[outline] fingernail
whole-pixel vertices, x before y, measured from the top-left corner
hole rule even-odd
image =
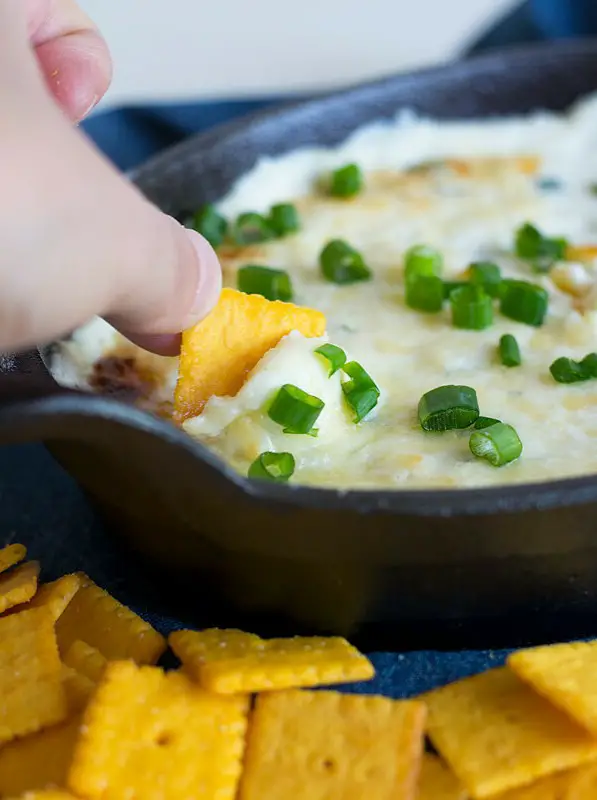
[[[222,275],[220,263],[214,250],[204,237],[192,230],[184,228],[197,255],[197,262],[198,276],[196,293],[194,302],[190,312],[185,322],[185,328],[190,327],[208,315],[218,301],[222,287]]]

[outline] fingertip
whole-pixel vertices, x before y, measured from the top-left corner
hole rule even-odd
[[[103,97],[110,84],[112,71],[110,55],[106,45],[99,35],[91,31],[84,31],[48,41],[38,46],[36,50],[38,61],[42,69],[47,85],[55,99],[72,121],[79,122],[84,119]]]
[[[222,289],[222,272],[218,258],[214,250],[207,240],[194,230],[183,228],[184,233],[188,238],[196,256],[197,280],[195,295],[191,309],[183,322],[182,330],[186,330],[207,316],[217,303]]]

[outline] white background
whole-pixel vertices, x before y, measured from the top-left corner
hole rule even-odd
[[[115,64],[115,80],[106,102],[182,99],[215,96],[235,96],[336,86],[414,67],[436,63],[456,56],[468,41],[515,4],[515,0],[81,0],[82,5],[100,26],[111,47]]]

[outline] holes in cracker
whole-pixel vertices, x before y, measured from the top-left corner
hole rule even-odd
[[[327,758],[323,760],[322,764],[324,771],[330,774],[335,774],[337,771],[337,764],[334,758]]]
[[[166,747],[170,746],[173,742],[174,738],[173,734],[169,731],[163,731],[158,734],[156,740],[156,744],[160,747]]]

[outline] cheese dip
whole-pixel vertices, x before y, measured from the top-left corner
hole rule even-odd
[[[361,130],[338,148],[301,150],[275,159],[263,159],[216,208],[229,221],[248,210],[266,215],[274,203],[293,203],[301,220],[299,232],[249,245],[224,243],[218,250],[227,286],[237,287],[237,270],[251,264],[284,270],[292,278],[293,302],[318,309],[327,316],[326,336],[316,341],[291,332],[258,363],[235,398],[211,398],[200,416],[185,421],[184,428],[244,474],[261,452],[291,452],[296,462],[292,482],[329,487],[379,489],[465,487],[540,481],[597,472],[597,379],[560,384],[550,372],[550,365],[561,356],[578,361],[597,348],[596,276],[597,198],[597,98],[589,98],[566,115],[536,114],[524,118],[435,122],[404,113],[391,123],[375,124]],[[437,249],[443,257],[442,281],[467,281],[471,262],[490,262],[500,268],[502,279],[518,279],[544,288],[550,298],[543,325],[525,324],[501,313],[499,301],[494,301],[493,322],[480,330],[454,327],[449,297],[436,314],[410,308],[405,301],[404,252],[417,243]],[[61,383],[82,388],[97,387],[98,361],[108,355],[127,355],[130,365],[140,364],[148,377],[138,395],[166,415],[176,379],[177,361],[141,353],[101,320],[94,320],[52,351],[52,370]],[[470,452],[471,430],[423,431],[416,409],[423,394],[446,384],[474,388],[481,414],[512,425],[524,446],[520,457],[499,469]],[[357,425],[344,393],[342,369],[328,378],[328,364],[313,350],[331,342],[364,367],[379,389],[378,405]],[[266,413],[273,396],[287,383],[325,401],[316,436],[289,434]],[[371,279],[345,284],[334,283],[321,274],[320,253],[330,240],[343,240],[362,255]],[[544,271],[516,252],[515,235],[526,222],[536,227],[549,243],[564,237],[571,246]],[[359,165],[364,186],[350,199],[331,196],[321,183],[332,171],[347,164]],[[522,356],[520,366],[504,367],[497,347],[504,334],[514,335]]]

